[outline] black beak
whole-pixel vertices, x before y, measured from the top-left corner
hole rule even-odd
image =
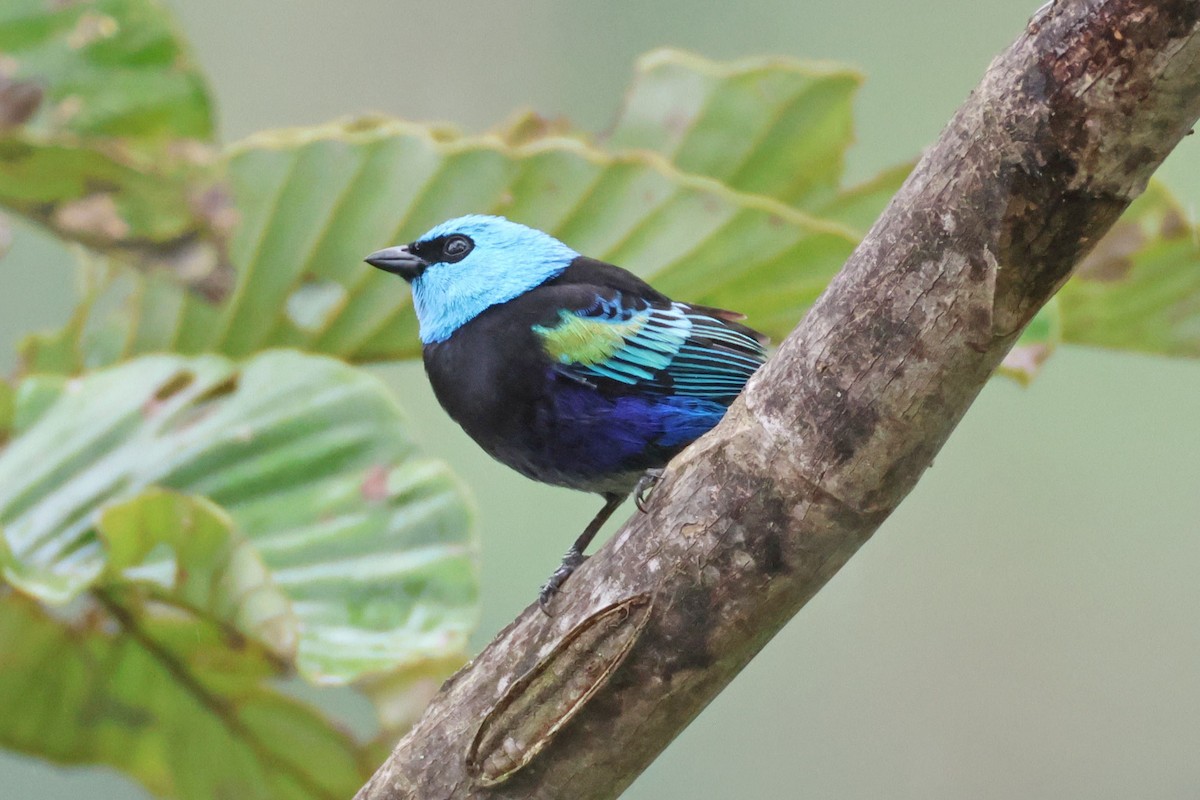
[[[407,246],[403,245],[388,248],[377,251],[365,258],[365,262],[384,271],[398,275],[410,283],[422,274],[429,264],[426,260],[408,250]]]

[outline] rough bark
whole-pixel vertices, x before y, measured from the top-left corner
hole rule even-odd
[[[1135,195],[1200,114],[1200,0],[1061,0],[1040,10],[1017,41],[997,59],[832,284],[718,427],[675,461],[646,513],[637,515],[570,580],[553,619],[529,608],[447,684],[358,798],[609,798],[617,796],[866,540],[909,492],[1020,332]]]

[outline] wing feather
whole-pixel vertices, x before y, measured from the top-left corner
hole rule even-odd
[[[657,298],[651,299],[597,286],[594,302],[584,307],[561,309],[553,324],[533,326],[558,371],[573,380],[619,392],[690,396],[730,403],[765,360],[764,337],[734,321],[741,315]]]

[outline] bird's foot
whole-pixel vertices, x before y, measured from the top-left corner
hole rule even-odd
[[[559,566],[539,591],[538,604],[540,609],[546,616],[553,616],[548,607],[563,585],[573,573],[588,558],[581,551],[573,547],[564,556]]]
[[[644,513],[648,510],[648,501],[652,493],[664,474],[664,469],[659,468],[657,469],[649,469],[638,479],[633,492],[636,506],[638,510]]]

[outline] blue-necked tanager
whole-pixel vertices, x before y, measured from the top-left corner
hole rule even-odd
[[[634,488],[645,475],[656,476],[671,458],[720,421],[728,407],[766,357],[764,336],[738,322],[741,314],[672,300],[623,268],[583,256],[547,233],[495,216],[470,215],[443,222],[409,244],[373,252],[365,261],[409,281],[420,328],[424,365],[439,403],[488,454],[533,480],[601,494],[605,504],[568,551],[538,597],[542,610],[578,565],[593,536]]]

